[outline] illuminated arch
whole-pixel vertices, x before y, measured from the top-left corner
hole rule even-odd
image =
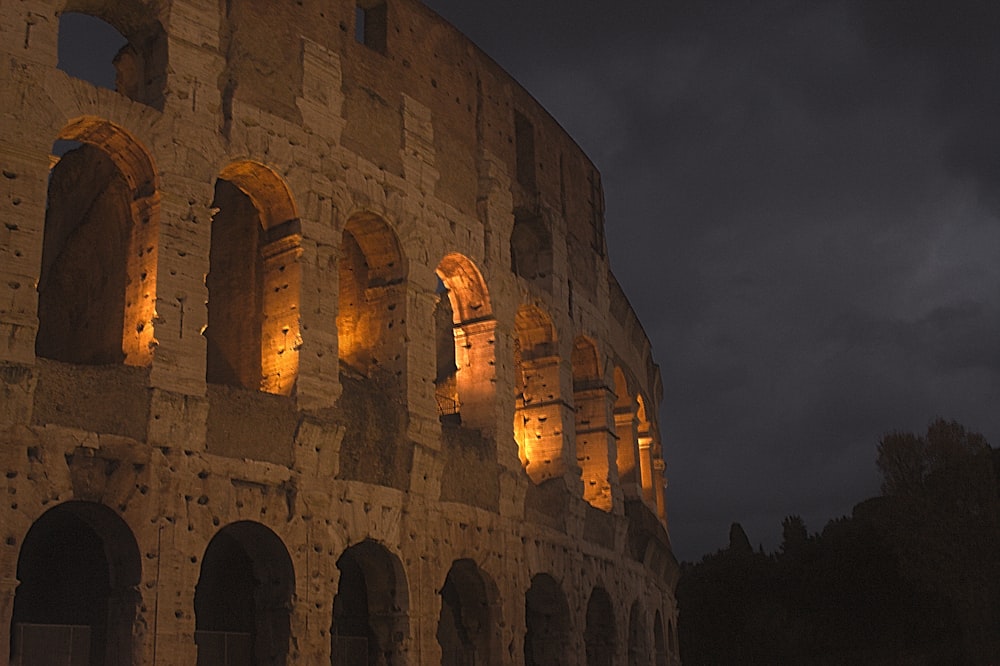
[[[340,360],[344,366],[367,377],[381,379],[398,389],[405,362],[405,278],[407,274],[407,264],[396,234],[384,219],[372,212],[359,212],[349,218],[344,229],[338,266],[339,286],[339,302],[337,325]]]
[[[521,305],[515,314],[515,405],[514,434],[519,450],[519,456],[529,475],[536,484],[562,474],[567,463],[563,459],[563,421],[559,374],[560,362],[556,348],[556,332],[550,316],[537,305]]]
[[[104,119],[84,115],[69,122],[57,135],[57,140],[84,144],[60,157],[54,157],[49,186],[41,266],[38,309],[39,327],[36,339],[36,355],[77,364],[123,363],[135,366],[149,366],[156,343],[154,333],[160,204],[157,172],[148,150],[127,130]]]
[[[495,399],[495,339],[496,323],[487,286],[479,270],[471,260],[459,253],[449,253],[441,261],[436,270],[444,290],[435,312],[437,339],[437,371],[435,380],[439,411],[443,418],[456,413],[463,425],[489,430],[496,428],[493,410]]]
[[[301,342],[299,319],[301,231],[296,207],[289,188],[273,170],[258,162],[246,160],[230,164],[221,171],[216,182],[214,206],[219,211],[213,216],[210,255],[210,271],[206,281],[209,293],[208,308],[206,379],[209,383],[225,384],[282,395],[291,395],[297,377]]]
[[[584,499],[594,507],[606,511],[611,511],[613,504],[612,481],[618,474],[612,474],[613,464],[611,458],[615,445],[614,425],[609,394],[604,382],[600,359],[595,342],[586,336],[579,336],[575,339],[571,359],[572,366],[575,416],[576,456],[582,473]]]

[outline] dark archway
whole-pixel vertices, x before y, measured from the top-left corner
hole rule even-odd
[[[11,664],[99,664],[103,666],[133,664],[132,631],[139,603],[138,586],[141,574],[141,563],[138,546],[128,525],[112,510],[101,504],[74,501],[58,505],[39,517],[26,534],[17,563],[18,588],[15,597],[11,625]]]
[[[199,666],[276,666],[286,663],[290,631],[289,621],[294,590],[294,569],[286,548],[280,538],[267,527],[255,522],[242,521],[228,525],[216,534],[206,548],[194,599]]]
[[[442,650],[442,666],[483,666],[499,664],[496,629],[499,623],[498,592],[495,586],[479,568],[473,560],[463,559],[454,562],[441,589],[442,604],[436,636]]]
[[[649,662],[649,656],[647,642],[645,625],[643,621],[643,615],[639,603],[635,601],[631,608],[629,617],[628,636],[628,666],[647,666]]]
[[[661,613],[657,609],[654,619],[654,642],[655,660],[656,666],[667,666],[669,662],[667,648],[664,633]]]
[[[610,596],[604,588],[595,587],[588,602],[586,614],[586,627],[584,636],[586,651],[587,666],[611,666],[614,662],[617,644],[614,610]]]
[[[333,608],[333,622],[331,628],[331,663],[335,666],[354,666],[358,665],[385,666],[404,663],[403,648],[409,631],[408,618],[408,593],[406,579],[399,559],[383,546],[371,540],[367,540],[346,549],[336,563],[341,573]]]
[[[532,579],[532,583],[526,595],[525,612],[526,631],[524,643],[525,666],[561,666],[570,664],[567,652],[570,644],[570,620],[567,600],[559,584],[549,574],[538,574]]]

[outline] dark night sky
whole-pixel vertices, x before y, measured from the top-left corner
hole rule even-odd
[[[607,234],[613,267],[652,340],[666,390],[660,416],[667,465],[671,536],[678,558],[691,560],[725,545],[730,522],[741,521],[754,544],[776,548],[784,515],[800,514],[813,532],[879,490],[875,459],[878,437],[893,429],[920,431],[936,416],[956,419],[1000,443],[1000,1],[694,0],[660,2],[573,0],[426,0],[520,81],[574,137],[602,171],[607,203]]]
[[[667,464],[671,537],[679,558],[691,560],[726,544],[730,522],[741,521],[753,543],[776,548],[784,515],[801,514],[813,532],[879,490],[875,458],[878,438],[889,430],[923,431],[935,416],[956,419],[1000,443],[1000,2],[727,0],[645,1],[425,0],[519,80],[575,138],[602,171],[607,201],[607,233],[613,266],[652,340],[666,390],[660,418]]]

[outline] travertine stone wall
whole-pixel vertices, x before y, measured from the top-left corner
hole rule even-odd
[[[83,648],[93,663],[220,664],[212,651],[227,641],[231,664],[347,664],[353,648],[369,663],[599,664],[676,663],[675,562],[667,530],[665,445],[656,413],[663,389],[647,337],[608,266],[600,174],[571,138],[515,81],[457,31],[416,0],[203,1],[0,0],[0,351],[0,460],[6,492],[0,510],[0,656],[31,663],[75,626],[90,634]],[[81,12],[108,22],[129,42],[115,59],[117,90],[98,87],[57,67],[62,14]],[[454,367],[442,373],[438,357],[446,352]]]

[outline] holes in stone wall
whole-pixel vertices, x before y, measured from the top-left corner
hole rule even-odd
[[[495,334],[496,324],[487,287],[478,268],[466,257],[457,253],[450,253],[443,258],[436,269],[439,280],[439,302],[435,309],[437,359],[436,392],[440,416],[476,428],[494,428],[492,407],[495,399]]]
[[[539,483],[562,472],[562,425],[559,386],[559,358],[555,347],[556,337],[555,328],[549,315],[536,306],[521,305],[515,316],[515,399],[514,435],[518,445],[520,459],[534,482]]]

